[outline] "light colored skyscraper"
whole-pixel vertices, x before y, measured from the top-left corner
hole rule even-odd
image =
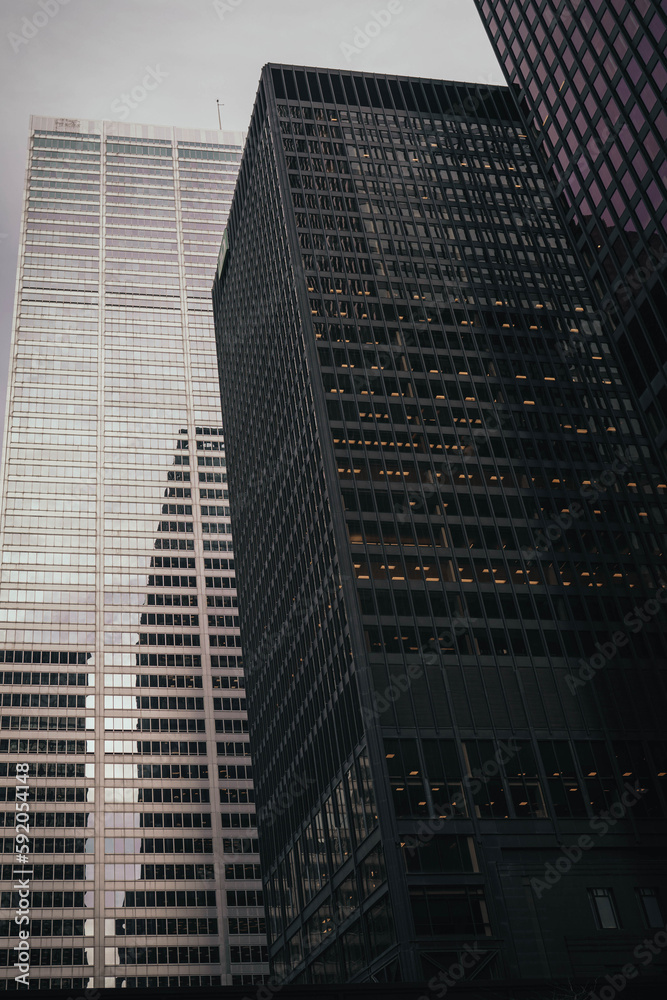
[[[267,969],[229,511],[210,300],[211,279],[243,148],[242,133],[36,117],[32,121],[21,241],[2,477],[2,560],[0,588],[0,794],[3,831],[1,976],[13,987],[19,928],[12,920],[20,899],[17,876],[29,883],[30,987],[179,986],[260,981]],[[29,840],[17,824],[26,817]]]

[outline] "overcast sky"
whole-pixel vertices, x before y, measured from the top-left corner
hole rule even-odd
[[[217,128],[216,98],[223,102],[223,129],[246,130],[261,68],[267,61],[488,83],[504,82],[472,0],[162,0],[0,0],[0,79],[2,84],[0,170],[3,181],[0,191],[0,425],[3,421],[20,215],[30,114],[64,117],[119,120],[189,127]],[[122,95],[133,90],[150,70],[159,83],[136,108],[128,108]],[[374,13],[384,25],[376,31]]]

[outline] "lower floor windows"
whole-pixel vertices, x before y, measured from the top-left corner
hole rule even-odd
[[[637,888],[636,891],[642,914],[647,927],[652,928],[663,928],[665,924],[665,919],[661,908],[657,890],[653,888]]]
[[[441,887],[415,888],[410,889],[411,904],[416,933],[420,936],[440,936],[453,934],[490,935],[491,931],[488,912],[483,889],[469,886],[443,886]]]
[[[121,947],[105,949],[105,965],[128,965],[201,964],[207,964],[220,963],[220,947],[196,946],[150,947]],[[54,962],[50,964],[61,964]]]
[[[612,890],[608,888],[589,888],[588,892],[597,928],[600,929],[614,929],[620,927],[618,916]]]

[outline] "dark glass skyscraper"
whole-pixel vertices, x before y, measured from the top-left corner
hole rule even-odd
[[[476,1],[489,35],[510,83],[517,86],[523,118],[546,162],[603,306],[597,318],[613,336],[661,449],[667,445],[667,323],[666,269],[667,265],[667,169],[664,149],[667,138],[667,66],[665,59],[667,16],[664,5],[648,0],[573,0],[508,0],[504,2]]]
[[[559,352],[595,308],[507,89],[272,65],[264,67],[219,262],[214,301],[252,746],[271,951],[277,976],[297,981],[433,979],[442,986],[450,967],[481,977],[590,978],[628,962],[649,921],[664,919],[659,895],[665,742],[661,742],[665,652],[658,628],[664,600],[664,483],[653,476],[651,448],[603,338],[568,367]],[[610,809],[618,819],[612,829],[600,817]]]

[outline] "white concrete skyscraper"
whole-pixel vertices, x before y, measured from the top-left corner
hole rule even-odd
[[[29,878],[30,987],[189,986],[259,982],[267,970],[234,569],[210,295],[215,262],[241,158],[243,134],[36,116],[31,124],[2,473],[2,558],[0,590],[0,793],[3,839],[0,989],[15,987],[17,873]],[[17,822],[28,818],[29,840]]]

